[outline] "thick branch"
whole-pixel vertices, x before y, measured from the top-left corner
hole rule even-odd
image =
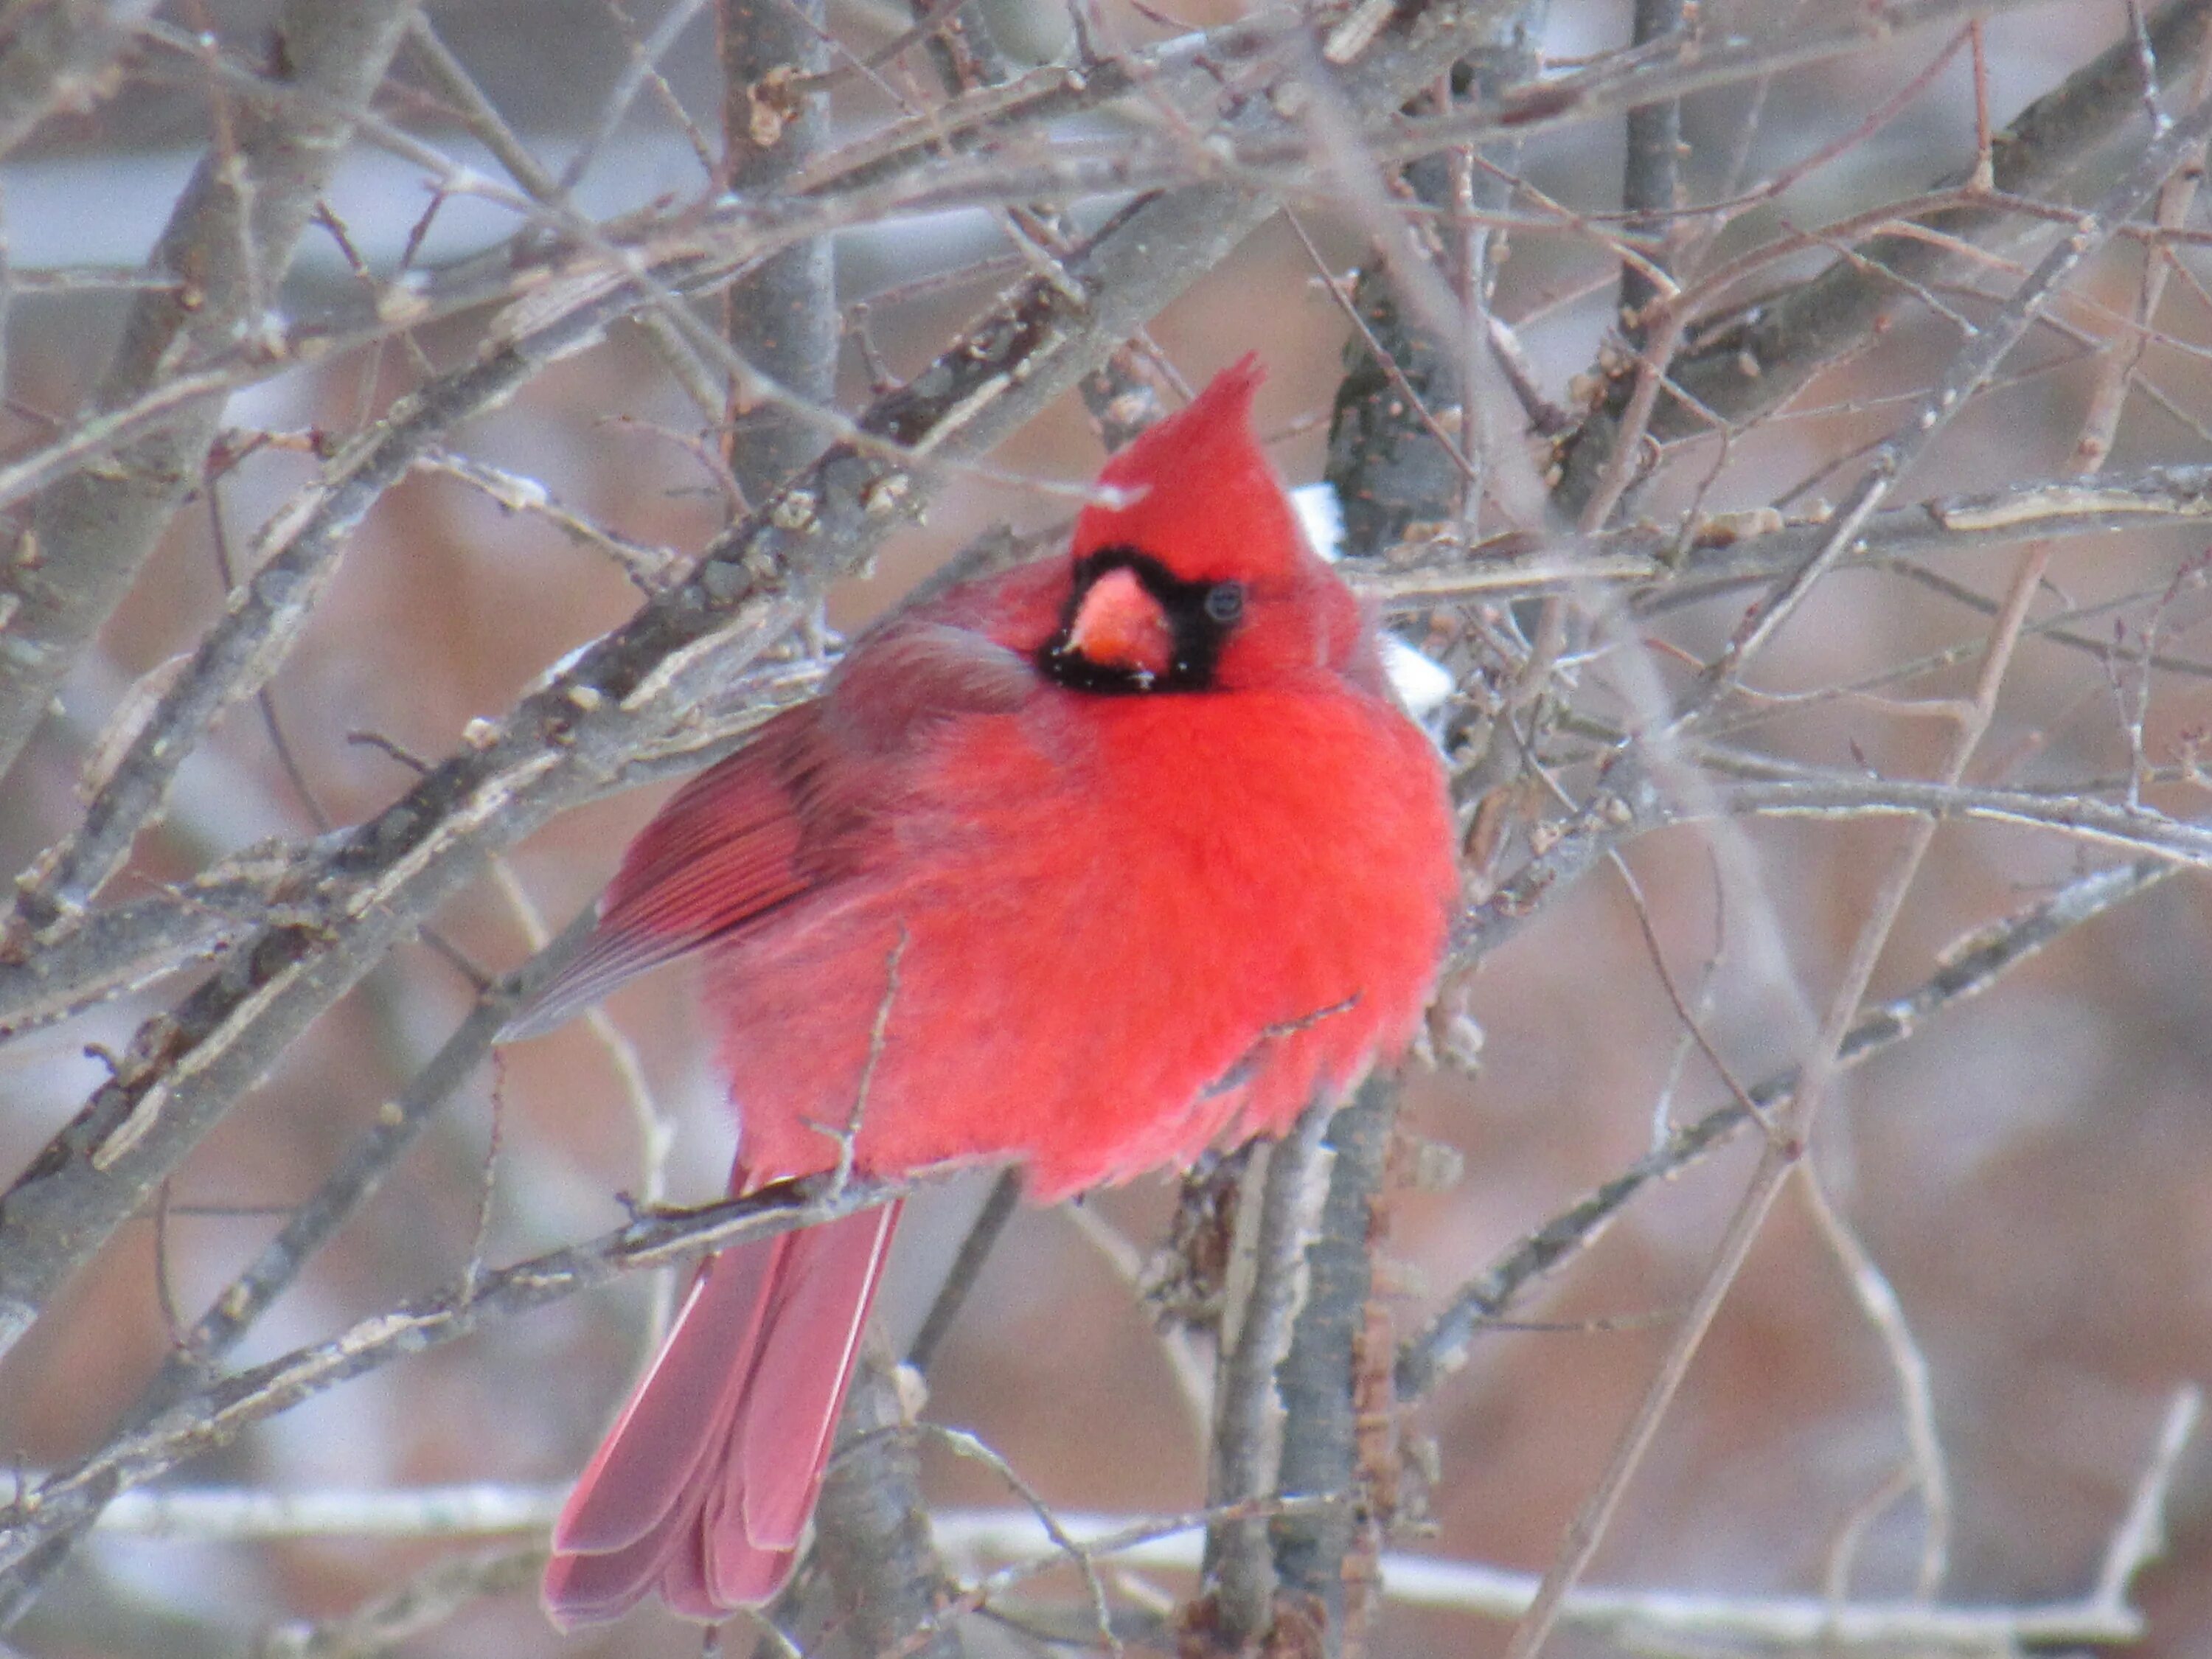
[[[1332,1160],[1323,1141],[1330,1115],[1318,1104],[1308,1108],[1287,1135],[1267,1147],[1256,1181],[1248,1173],[1240,1201],[1257,1207],[1249,1255],[1249,1282],[1236,1310],[1236,1330],[1226,1337],[1218,1388],[1208,1502],[1230,1506],[1281,1490],[1282,1402],[1277,1392],[1277,1373],[1287,1357],[1294,1319],[1304,1292],[1305,1249],[1319,1219]],[[1230,1651],[1241,1651],[1267,1632],[1274,1614],[1275,1574],[1264,1520],[1257,1516],[1223,1522],[1209,1532],[1206,1577],[1222,1643]]]
[[[1285,1416],[1278,1490],[1292,1494],[1352,1493],[1358,1501],[1312,1514],[1279,1517],[1270,1527],[1277,1575],[1285,1590],[1316,1598],[1327,1613],[1326,1648],[1333,1655],[1356,1646],[1364,1596],[1354,1599],[1350,1575],[1359,1573],[1364,1591],[1395,1503],[1383,1471],[1364,1467],[1363,1435],[1389,1431],[1389,1405],[1364,1397],[1363,1373],[1378,1368],[1386,1395],[1389,1376],[1388,1323],[1372,1312],[1375,1267],[1382,1233],[1380,1211],[1400,1101],[1397,1080],[1373,1078],[1330,1121],[1326,1143],[1333,1155],[1319,1228],[1304,1251],[1307,1292],[1274,1382]]]
[[[134,26],[155,9],[157,0],[35,0],[10,9],[10,15],[0,21],[0,156],[14,150],[51,114],[88,107],[113,85],[109,68],[128,43]]]
[[[732,191],[767,196],[780,192],[817,155],[828,135],[828,100],[820,94],[792,94],[785,88],[799,77],[818,76],[830,62],[823,0],[722,0],[718,11],[725,104],[725,163]],[[738,356],[769,380],[813,403],[828,404],[835,386],[838,335],[831,240],[821,236],[781,250],[732,285],[725,301],[726,333]],[[740,402],[732,410],[726,445],[731,467],[749,502],[758,502],[821,451],[817,433],[773,404],[747,410]]]
[[[1994,202],[1945,210],[1925,222],[1942,240],[1893,235],[1877,237],[1837,260],[1814,280],[1766,300],[1727,325],[1695,339],[1670,365],[1669,378],[1687,397],[1662,398],[1647,429],[1661,443],[1708,431],[1705,410],[1737,424],[1778,407],[1825,367],[1862,345],[1927,287],[1978,272],[1969,248],[2001,251],[2016,247],[2041,229],[2036,222]],[[2065,202],[2069,174],[2142,118],[2144,108],[2142,67],[2134,40],[2124,34],[2106,52],[2022,112],[1993,149],[1994,190],[2005,196]],[[1606,469],[1634,380],[1626,374],[1609,386],[1605,403],[1563,447],[1564,471],[1556,497],[1573,518]],[[2185,89],[2212,34],[2212,9],[2199,0],[2169,0],[2149,23],[2161,88]]]
[[[956,1627],[929,1628],[949,1584],[932,1538],[927,1509],[921,1498],[920,1449],[904,1425],[894,1369],[880,1352],[865,1352],[841,1423],[839,1446],[824,1480],[816,1517],[817,1550],[835,1608],[829,1642],[807,1644],[809,1652],[835,1648],[860,1659],[895,1651],[918,1659],[958,1659],[963,1649]]]
[[[1627,114],[1622,203],[1632,216],[1626,228],[1648,239],[1664,239],[1674,227],[1674,214],[1680,204],[1681,105],[1678,98],[1641,106]],[[1643,307],[1660,295],[1651,271],[1634,261],[1623,261],[1619,305],[1624,334],[1632,349],[1642,349],[1648,333]],[[1643,49],[1680,30],[1684,21],[1685,0],[1635,0],[1632,39]],[[1654,262],[1663,270],[1667,261]]]
[[[178,370],[261,331],[301,232],[351,137],[352,117],[374,93],[404,32],[414,0],[369,0],[334,7],[316,0],[290,0],[278,21],[272,78],[313,93],[271,111],[248,106],[237,112],[235,151],[217,143],[203,160],[154,253],[155,268],[179,279],[178,286],[143,293],[94,400],[97,410],[117,410],[173,378]],[[0,776],[9,772],[77,654],[119,601],[186,491],[198,483],[224,404],[220,393],[192,398],[115,452],[106,465],[76,473],[41,496],[27,538],[0,573]]]
[[[855,1182],[836,1194],[817,1199],[804,1188],[787,1185],[696,1210],[644,1218],[593,1240],[477,1275],[439,1292],[362,1321],[337,1336],[240,1372],[181,1399],[148,1423],[123,1435],[72,1469],[56,1474],[0,1510],[0,1583],[14,1590],[39,1568],[40,1547],[82,1526],[117,1492],[143,1483],[183,1461],[228,1443],[251,1425],[362,1374],[469,1334],[489,1324],[609,1282],[619,1274],[688,1261],[701,1255],[854,1212],[904,1193],[911,1183],[884,1185]]]

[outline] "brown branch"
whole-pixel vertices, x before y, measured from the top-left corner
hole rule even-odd
[[[413,9],[410,0],[369,0],[335,8],[315,0],[290,0],[276,26],[283,67],[273,74],[315,94],[273,112],[249,106],[236,112],[234,150],[218,142],[204,158],[159,242],[153,263],[180,284],[142,294],[93,401],[99,410],[116,410],[174,379],[179,367],[232,346],[241,334],[257,339],[300,235],[347,146],[353,114],[380,85]],[[41,495],[25,544],[0,573],[0,776],[9,772],[75,659],[117,605],[186,492],[198,480],[224,404],[217,391],[178,403],[162,422],[118,449],[106,466],[70,476]]]
[[[40,3],[15,7],[0,26],[0,156],[15,149],[46,119],[58,112],[81,112],[112,93],[120,81],[111,67],[128,45],[136,25],[154,10],[158,0],[44,0]]]
[[[1563,538],[1534,552],[1516,538],[1463,550],[1449,540],[1392,550],[1387,561],[1347,561],[1346,574],[1391,610],[1421,611],[1440,602],[1486,596],[1510,599],[1618,585],[1636,587],[1631,607],[1639,617],[1656,617],[1790,571],[1817,552],[1828,536],[1832,513],[1792,520],[1771,511],[1690,518],[1679,526],[1634,524],[1583,538]],[[2101,475],[2092,482],[2071,477],[2039,479],[1878,510],[1866,519],[1838,567],[1972,554],[2030,539],[2173,529],[2185,534],[2212,523],[2212,466],[2190,465]]]
[[[1269,100],[1246,99],[1207,148],[1139,136],[1091,142],[1062,137],[1028,155],[945,154],[950,137],[992,124],[1000,135],[1108,105],[1139,89],[1156,98],[1217,100],[1224,68],[1262,58],[1282,43],[1270,29],[1241,25],[1175,40],[1075,77],[1058,68],[1037,72],[1034,85],[979,90],[915,123],[913,131],[872,135],[827,157],[784,193],[690,205],[608,236],[547,204],[499,191],[393,130],[364,120],[365,132],[428,169],[444,188],[487,195],[562,234],[555,246],[524,258],[473,260],[450,276],[376,300],[326,325],[260,334],[210,359],[221,367],[174,377],[0,469],[0,504],[135,437],[180,406],[288,371],[304,360],[388,337],[394,325],[379,308],[391,304],[417,325],[478,307],[580,285],[585,298],[606,284],[647,278],[676,289],[721,281],[740,266],[798,241],[902,214],[1077,201],[1104,194],[1189,188],[1310,195],[1311,139],[1299,123],[1274,118]],[[1855,9],[1849,25],[1724,43],[1684,42],[1635,66],[1632,76],[1603,73],[1514,87],[1473,112],[1416,120],[1392,117],[1351,135],[1377,161],[1407,161],[1463,139],[1509,136],[1607,116],[1639,101],[1723,85],[1839,56],[1895,32],[2028,0],[1919,0]],[[1433,66],[1438,42],[1480,35],[1499,0],[1437,0],[1382,35],[1345,79],[1346,107],[1395,106],[1425,82],[1404,73],[1416,63]],[[323,109],[218,61],[214,69],[280,111]],[[580,276],[580,252],[604,264]]]
[[[349,445],[288,513],[275,517],[251,578],[233,593],[224,616],[209,632],[92,800],[76,830],[41,855],[19,889],[0,943],[18,957],[54,942],[48,931],[79,913],[124,861],[139,830],[156,813],[185,758],[224,710],[264,685],[306,625],[355,530],[378,501],[457,423],[495,406],[565,350],[596,335],[609,312],[629,303],[618,292],[459,371],[403,403],[392,417]]]
[[[1675,716],[1676,727],[1693,720],[1734,683],[1745,664],[1775,636],[1814,586],[1845,555],[1868,517],[1881,504],[1899,477],[1917,462],[1997,368],[2071,276],[2161,188],[2171,173],[2202,146],[2212,125],[2212,100],[2205,100],[2159,135],[2087,212],[2074,232],[2050,250],[2009,297],[2004,307],[1954,355],[1914,417],[1875,450],[1858,485],[1838,509],[1819,549],[1784,579],[1771,596],[1746,617]]]
[[[117,1439],[143,1431],[165,1413],[215,1381],[218,1364],[299,1277],[322,1248],[373,1199],[393,1169],[487,1058],[507,1018],[535,987],[541,984],[586,942],[595,918],[588,909],[531,961],[485,994],[434,1057],[385,1108],[313,1195],[292,1212],[277,1232],[176,1344],[125,1417]],[[0,1572],[0,1628],[19,1610],[64,1550],[100,1513],[96,1508],[82,1511],[46,1532],[36,1553],[11,1572]]]
[[[1322,1141],[1332,1115],[1318,1103],[1308,1108],[1288,1133],[1268,1146],[1255,1173],[1243,1182],[1243,1203],[1257,1212],[1250,1237],[1249,1284],[1235,1305],[1236,1330],[1225,1338],[1217,1393],[1209,1503],[1233,1506],[1280,1490],[1279,1467],[1283,1448],[1277,1376],[1287,1355],[1299,1302],[1305,1249],[1319,1218],[1331,1160]],[[1257,1516],[1223,1523],[1209,1531],[1206,1577],[1212,1623],[1228,1650],[1241,1651],[1267,1631],[1275,1615],[1276,1577],[1264,1522]]]
[[[2212,868],[2212,829],[2150,810],[2086,798],[2072,785],[2048,792],[1954,785],[1940,781],[1893,780],[1837,775],[1829,778],[1768,782],[1723,781],[1715,785],[1717,801],[1731,815],[1832,818],[1869,817],[1971,820],[2039,828],[2131,854],[2151,853],[2172,863]]]
[[[1698,337],[1670,366],[1670,378],[1685,398],[1662,401],[1650,426],[1651,436],[1663,443],[1703,434],[1705,411],[1739,423],[1778,407],[1823,368],[1856,349],[1910,301],[1911,291],[1883,274],[1922,289],[1971,270],[1963,246],[1996,250],[2015,246],[2034,228],[1994,203],[1948,209],[1923,221],[1951,246],[1904,235],[1878,236],[1809,282],[1765,299],[1727,325]],[[2124,39],[2021,113],[1994,146],[1992,187],[2002,197],[2064,199],[2068,174],[2139,121],[2143,88],[2140,61],[2133,40]],[[1611,455],[1630,387],[1624,380],[1612,387],[1609,401],[1564,447],[1559,498],[1566,512],[1575,514]],[[2168,0],[2150,24],[2162,88],[2185,87],[2212,37],[2212,11],[2196,0]]]
[[[885,1353],[872,1346],[863,1352],[816,1514],[816,1553],[834,1609],[825,1640],[805,1643],[809,1653],[836,1649],[860,1658],[896,1652],[923,1659],[957,1659],[963,1650],[956,1626],[935,1624],[934,1615],[951,1588],[932,1538],[927,1508],[921,1497],[919,1447],[906,1428],[895,1366]]]
[[[1558,1213],[1455,1291],[1444,1308],[1400,1349],[1396,1377],[1399,1394],[1408,1400],[1424,1395],[1463,1362],[1466,1347],[1485,1324],[1498,1319],[1586,1250],[1640,1191],[1696,1164],[1756,1123],[1746,1104],[1731,1098],[1669,1134],[1666,1141]],[[1867,1010],[1839,1046],[1841,1064],[1854,1066],[1916,1035],[1926,1022],[1971,999],[2084,924],[2172,878],[2179,866],[2159,858],[2143,858],[2079,878],[2043,901],[1973,935],[1966,948],[1950,951],[1939,970],[1911,991]],[[1785,1107],[1797,1086],[1798,1071],[1790,1067],[1749,1088],[1750,1101],[1769,1114]]]
[[[1671,99],[1633,108],[1626,117],[1622,199],[1629,216],[1626,231],[1647,240],[1680,234],[1681,119],[1680,99]],[[1647,343],[1646,306],[1662,296],[1653,273],[1634,261],[1623,261],[1618,307],[1625,340],[1632,352],[1641,352]],[[1645,48],[1681,29],[1684,22],[1685,0],[1636,0],[1632,26],[1633,44]],[[1662,272],[1669,263],[1663,257],[1656,263]]]
[[[1385,1179],[1390,1161],[1401,1091],[1396,1079],[1373,1078],[1330,1120],[1325,1141],[1331,1152],[1328,1192],[1315,1234],[1304,1249],[1307,1293],[1296,1315],[1288,1350],[1276,1370],[1275,1386],[1285,1414],[1277,1490],[1291,1494],[1354,1493],[1357,1503],[1312,1514],[1278,1518],[1269,1528],[1276,1573],[1285,1592],[1316,1600],[1325,1612],[1324,1644],[1331,1654],[1358,1649],[1364,1600],[1352,1580],[1378,1551],[1394,1507],[1385,1471],[1365,1467],[1362,1452],[1376,1416],[1389,1434],[1389,1405],[1362,1398],[1361,1366],[1378,1338],[1387,1363],[1387,1319],[1377,1320],[1373,1305]]]
[[[41,1559],[118,1492],[145,1482],[188,1459],[228,1443],[252,1425],[355,1377],[632,1272],[687,1261],[699,1255],[856,1212],[904,1194],[914,1183],[852,1182],[841,1193],[816,1196],[809,1183],[787,1184],[714,1206],[646,1217],[584,1243],[555,1250],[502,1268],[475,1273],[442,1291],[367,1318],[337,1336],[231,1375],[187,1395],[76,1466],[42,1480],[0,1510],[0,1619],[13,1611],[25,1583],[48,1565]]]
[[[1815,1123],[1844,1062],[1842,1053],[1864,995],[1935,839],[1936,820],[1915,822],[1887,859],[1805,1057],[1790,1103],[1767,1120],[1759,1162],[1729,1219],[1710,1267],[1594,1487],[1579,1506],[1531,1605],[1506,1647],[1506,1659],[1531,1659],[1547,1638],[1565,1599],[1594,1558],[1607,1528],[1786,1182],[1804,1164]],[[2157,127],[2157,137],[2069,235],[2042,259],[1981,336],[1970,339],[1946,367],[1911,429],[1881,447],[1822,551],[1784,581],[1766,610],[1739,629],[1698,688],[1701,695],[1728,683],[1738,667],[1776,629],[1902,470],[1912,464],[2027,331],[2031,319],[2120,222],[2136,214],[2179,167],[2199,153],[2212,126],[2212,100],[2201,97],[2187,116]],[[1955,789],[1990,725],[2027,613],[2050,565],[2051,543],[2031,543],[2015,563],[2003,608],[1992,627],[1973,689],[1940,762],[1939,783]]]
[[[829,134],[827,96],[787,91],[793,82],[819,76],[830,62],[823,0],[720,0],[716,11],[723,89],[724,162],[727,189],[744,194],[770,195],[784,189],[814,160]],[[825,237],[793,244],[763,261],[729,289],[724,301],[724,328],[732,349],[761,374],[815,404],[827,404],[834,391],[839,331],[830,240]],[[821,451],[823,442],[814,431],[776,407],[731,409],[726,441],[730,465],[749,502],[758,502]]]

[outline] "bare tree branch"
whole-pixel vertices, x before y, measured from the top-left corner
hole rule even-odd
[[[1710,417],[1740,422],[1782,404],[1814,374],[1859,345],[1910,300],[1911,291],[1970,269],[1955,249],[1960,246],[2011,246],[2034,228],[1996,203],[1948,210],[1928,222],[1942,234],[1941,242],[1899,234],[1875,239],[1850,258],[1839,258],[1815,281],[1772,296],[1696,338],[1669,368],[1669,381],[1680,392],[1655,410],[1651,435],[1662,443],[1702,434]],[[2142,69],[2132,43],[2123,40],[2020,115],[1994,148],[1992,188],[2004,198],[2062,199],[2068,174],[2132,126],[2141,112]],[[2161,87],[2185,86],[2212,36],[2212,12],[2196,0],[2166,0],[2150,25]],[[1607,404],[1564,446],[1563,504],[1571,514],[1595,483],[1611,449],[1630,385],[1622,380],[1609,390]]]
[[[1277,1380],[1289,1352],[1302,1291],[1306,1247],[1323,1209],[1333,1159],[1323,1141],[1331,1115],[1319,1104],[1308,1109],[1291,1132],[1267,1147],[1256,1182],[1247,1176],[1243,1194],[1253,1215],[1244,1294],[1232,1298],[1237,1322],[1224,1334],[1208,1498],[1215,1505],[1235,1505],[1281,1489],[1282,1406]],[[1241,1650],[1267,1631],[1275,1616],[1276,1571],[1261,1516],[1223,1522],[1209,1533],[1206,1572],[1220,1641],[1231,1651]]]
[[[787,90],[822,74],[830,62],[822,0],[720,0],[717,11],[723,87],[725,162],[732,191],[767,196],[784,188],[813,161],[829,136],[828,99]],[[763,376],[817,404],[828,404],[835,386],[838,328],[830,241],[820,237],[777,252],[731,287],[725,299],[726,331],[734,350]],[[748,500],[757,502],[816,455],[823,447],[814,433],[773,407],[750,410],[733,408],[728,441],[732,468]]]
[[[817,1511],[816,1553],[830,1589],[832,1611],[826,1632],[838,1647],[858,1656],[898,1651],[935,1659],[958,1659],[964,1648],[955,1628],[931,1626],[949,1585],[933,1543],[928,1510],[921,1497],[919,1448],[907,1433],[896,1369],[881,1351],[863,1358],[841,1427],[839,1447],[826,1476]]]
[[[1285,1592],[1317,1600],[1325,1612],[1324,1640],[1331,1653],[1358,1648],[1371,1612],[1371,1583],[1347,1580],[1370,1572],[1394,1509],[1389,1470],[1366,1467],[1370,1442],[1392,1419],[1388,1401],[1377,1401],[1360,1384],[1370,1368],[1389,1377],[1388,1322],[1376,1317],[1376,1258],[1384,1228],[1382,1212],[1400,1101],[1396,1079],[1372,1079],[1330,1120],[1325,1144],[1330,1152],[1328,1193],[1313,1236],[1304,1249],[1306,1292],[1274,1381],[1285,1417],[1277,1486],[1285,1493],[1354,1493],[1357,1503],[1310,1515],[1279,1518],[1270,1527],[1276,1576]]]
[[[1400,1349],[1396,1376],[1397,1392],[1407,1400],[1422,1396],[1464,1361],[1466,1347],[1484,1324],[1501,1317],[1537,1284],[1582,1254],[1640,1190],[1698,1162],[1754,1122],[1746,1105],[1731,1098],[1674,1131],[1664,1143],[1567,1206],[1455,1292],[1446,1306]],[[1838,1050],[1843,1065],[1854,1066],[1916,1035],[1929,1019],[1989,989],[1997,980],[2088,921],[2166,881],[2178,872],[2175,865],[2148,857],[2088,875],[1948,953],[1944,967],[1913,990],[1869,1010],[1851,1029]],[[1797,1085],[1797,1071],[1791,1067],[1750,1088],[1751,1103],[1770,1113],[1786,1103]]]
[[[236,111],[234,144],[220,142],[206,155],[155,251],[154,264],[182,286],[144,293],[94,400],[100,410],[120,409],[171,377],[177,365],[260,335],[299,238],[347,142],[350,112],[365,105],[383,77],[414,8],[410,0],[374,0],[336,9],[309,0],[290,0],[276,26],[277,77],[314,94],[275,112],[246,106]],[[177,405],[161,427],[137,437],[107,467],[72,476],[43,495],[27,535],[0,580],[0,776],[12,768],[76,653],[116,605],[184,495],[198,481],[223,406],[220,395],[203,395]]]
[[[365,1372],[471,1334],[484,1326],[608,1282],[621,1273],[683,1261],[708,1252],[846,1215],[903,1194],[909,1184],[851,1182],[838,1194],[819,1197],[789,1185],[700,1209],[644,1218],[595,1240],[471,1276],[438,1293],[362,1321],[334,1339],[233,1373],[167,1407],[141,1427],[119,1435],[102,1450],[0,1508],[0,1587],[8,1602],[0,1618],[19,1613],[21,1596],[50,1563],[44,1558],[118,1492],[142,1484],[186,1459],[228,1443],[252,1425]]]
[[[97,102],[116,82],[111,67],[129,42],[133,26],[155,9],[154,0],[40,0],[0,21],[6,39],[0,49],[0,155],[14,150],[46,119],[58,112],[80,110]]]

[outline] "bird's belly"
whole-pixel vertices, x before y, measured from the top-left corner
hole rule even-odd
[[[857,1169],[891,1176],[955,1162],[1024,1161],[1033,1190],[1048,1198],[1194,1157],[1224,1128],[1250,1093],[1251,1064],[1240,1064],[1266,1022],[1240,1004],[1197,995],[1185,975],[1162,973],[1146,928],[1015,905],[1003,894],[944,888],[849,906],[799,936],[738,951],[713,980],[711,1003],[741,1125],[739,1159],[750,1185],[834,1167],[841,1133],[854,1132]]]
[[[1366,808],[1347,818],[1261,791],[1237,804],[1084,794],[1079,810],[1059,813],[1035,798],[964,804],[956,834],[909,852],[891,874],[846,883],[785,923],[727,948],[708,976],[709,1005],[741,1122],[739,1163],[749,1186],[835,1167],[840,1133],[856,1127],[855,1168],[890,1176],[954,1162],[1021,1161],[1040,1200],[1193,1159],[1217,1139],[1280,1131],[1317,1091],[1347,1085],[1377,1050],[1401,1048],[1418,1016],[1444,924],[1441,897],[1362,844]],[[1193,823],[1234,826],[1225,836],[1195,834]]]

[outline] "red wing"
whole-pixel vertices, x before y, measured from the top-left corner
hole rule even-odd
[[[714,766],[677,793],[633,842],[601,902],[599,926],[588,944],[507,1024],[501,1039],[514,1040],[550,1030],[628,980],[775,909],[808,890],[816,879],[804,792],[819,706],[809,704],[776,717],[747,747]]]
[[[590,942],[502,1030],[503,1042],[548,1031],[634,976],[760,921],[857,866],[884,806],[896,799],[916,733],[946,718],[1015,708],[1036,684],[1026,660],[976,633],[927,621],[901,621],[857,647],[822,699],[777,715],[745,748],[708,770],[676,794],[632,843],[601,902],[599,923]]]

